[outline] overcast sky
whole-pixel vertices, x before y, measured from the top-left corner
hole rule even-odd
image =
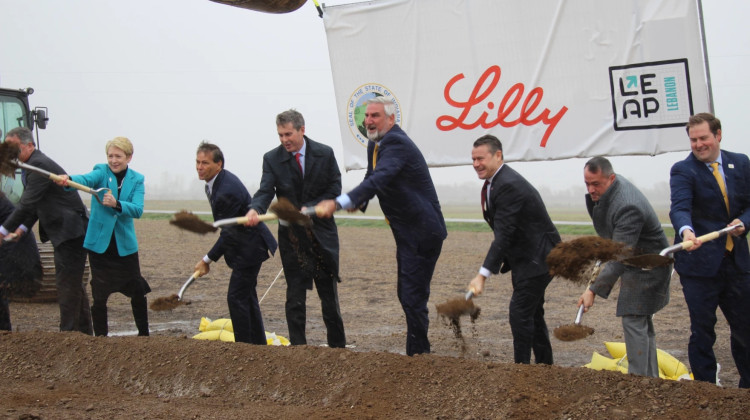
[[[7,88],[33,87],[32,105],[49,108],[49,128],[39,133],[41,149],[71,173],[88,172],[96,162],[105,162],[104,143],[115,136],[128,136],[136,146],[131,168],[146,174],[147,192],[194,192],[197,198],[203,192],[194,170],[195,149],[202,139],[216,143],[225,151],[226,167],[237,174],[253,193],[261,177],[262,154],[278,145],[274,116],[285,109],[296,108],[306,117],[306,134],[333,147],[342,163],[342,150],[325,31],[312,0],[293,13],[277,15],[250,11],[203,0],[0,0],[0,86]],[[750,154],[750,125],[747,121],[747,103],[750,93],[747,71],[750,60],[750,3],[746,0],[703,0],[703,9],[715,111],[723,124],[723,149]],[[582,175],[583,158],[562,161],[510,163],[535,185],[556,191],[578,186],[584,194]],[[615,170],[643,187],[668,181],[670,165],[686,156],[688,151],[651,157],[613,157]],[[480,184],[471,166],[432,169],[436,184]],[[362,170],[343,175],[345,189],[361,181]],[[328,1],[329,6],[351,1]]]

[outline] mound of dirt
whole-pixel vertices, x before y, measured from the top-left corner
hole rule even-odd
[[[460,338],[452,318],[438,316],[437,306],[464,297],[465,288],[481,264],[492,239],[491,232],[451,232],[444,245],[431,286],[429,337],[433,355],[405,357],[405,319],[396,295],[395,247],[389,229],[340,227],[342,279],[338,290],[347,338],[347,349],[325,348],[326,335],[316,291],[308,292],[308,347],[267,347],[191,339],[197,332],[201,317],[228,318],[226,295],[230,271],[222,261],[212,264],[210,273],[196,280],[184,294],[191,304],[164,311],[149,311],[151,337],[137,337],[128,298],[113,294],[108,301],[110,337],[89,337],[81,334],[56,332],[60,314],[56,304],[10,303],[14,333],[0,334],[0,418],[27,419],[69,419],[191,418],[196,419],[295,418],[413,418],[417,419],[542,418],[744,418],[750,410],[748,390],[737,390],[738,376],[732,360],[727,323],[719,316],[715,351],[720,364],[723,388],[703,383],[679,382],[594,371],[582,367],[596,352],[607,354],[603,341],[623,341],[621,321],[614,315],[618,290],[608,299],[598,299],[583,321],[597,329],[593,335],[576,341],[552,340],[555,366],[512,365],[513,349],[507,310],[512,287],[509,274],[491,277],[482,295],[473,299],[481,311],[474,320],[470,311],[457,316]],[[142,272],[151,285],[150,301],[176,293],[193,271],[195,265],[216,240],[217,234],[200,235],[178,229],[165,221],[137,220]],[[671,284],[671,303],[654,317],[657,346],[687,364],[688,314],[677,276]],[[264,263],[257,286],[266,330],[287,336],[284,312],[285,283],[278,255]],[[582,286],[572,281],[556,278],[548,287],[545,300],[545,316],[549,329],[574,322]]]
[[[76,333],[29,332],[0,334],[3,407],[7,416],[17,418],[266,418],[459,418],[463,419],[494,418],[538,419],[545,418],[742,418],[746,415],[748,393],[742,390],[730,390],[703,383],[681,383],[585,369],[538,365],[530,366],[485,362],[433,355],[411,357],[385,352],[365,352],[317,347],[279,347],[203,341],[173,337],[123,337],[95,338]]]

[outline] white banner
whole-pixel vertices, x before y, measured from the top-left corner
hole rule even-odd
[[[430,166],[449,166],[469,164],[473,140],[486,133],[494,134],[502,140],[506,161],[550,160],[601,155],[652,155],[690,149],[684,127],[690,114],[711,110],[699,18],[699,6],[695,0],[580,0],[572,1],[466,0],[375,0],[366,2],[325,8],[324,16],[347,170],[366,168],[366,141],[362,125],[366,99],[382,95],[391,98],[398,106],[397,122],[419,146]]]

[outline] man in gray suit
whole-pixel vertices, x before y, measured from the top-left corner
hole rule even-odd
[[[91,335],[93,331],[91,320],[89,303],[83,280],[86,258],[86,253],[83,244],[88,222],[88,212],[77,191],[63,189],[49,181],[47,177],[34,173],[26,173],[21,176],[25,187],[15,210],[0,227],[0,236],[5,237],[12,234],[22,236],[39,220],[40,239],[44,242],[49,239],[53,243],[61,331],[78,331]],[[17,127],[7,133],[5,141],[17,144],[20,150],[19,161],[48,171],[54,174],[65,174],[64,170],[51,159],[35,148],[32,132],[27,127]]]
[[[279,222],[278,241],[284,274],[287,282],[287,292],[285,309],[291,345],[307,345],[305,329],[306,321],[306,291],[315,285],[321,304],[323,318],[327,331],[327,342],[330,347],[344,347],[346,343],[343,323],[337,293],[337,284],[339,280],[339,245],[337,228],[334,219],[315,219],[310,232],[306,227]],[[274,197],[287,199],[298,208],[313,207],[322,200],[334,198],[341,193],[341,176],[333,151],[330,147],[312,140],[305,135],[305,123],[302,114],[295,110],[288,110],[279,114],[276,119],[277,130],[281,144],[263,156],[263,173],[258,191],[253,196],[251,208],[247,214],[248,225],[255,226],[259,223],[258,215],[265,213]]]
[[[595,294],[607,299],[617,280],[621,278],[620,294],[617,304],[616,315],[622,318],[629,373],[646,376],[659,377],[653,315],[668,303],[671,265],[645,270],[613,261],[607,263],[590,286],[578,300],[578,306],[583,305],[586,312],[594,304]],[[658,253],[669,245],[655,211],[642,193],[632,184],[623,177],[614,173],[611,163],[605,157],[596,157],[589,160],[584,166],[584,177],[587,188],[586,204],[598,236],[622,243],[642,253]]]

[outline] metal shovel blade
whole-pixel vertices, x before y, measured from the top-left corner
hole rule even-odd
[[[197,277],[199,277],[199,271],[195,271],[191,277],[183,284],[179,291],[177,296],[179,301],[183,301],[183,296],[188,287],[194,282]]]

